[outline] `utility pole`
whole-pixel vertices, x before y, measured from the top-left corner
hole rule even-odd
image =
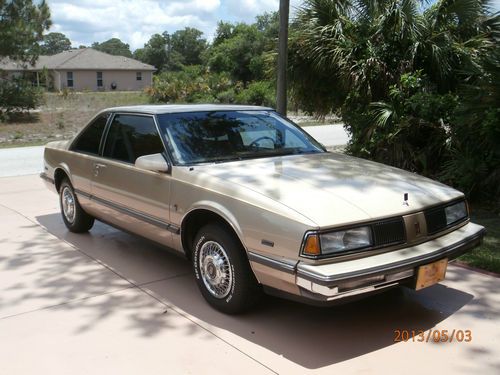
[[[285,116],[287,112],[287,71],[288,49],[287,47],[288,37],[289,9],[289,0],[280,0],[279,15],[279,23],[280,21],[279,34],[278,59],[277,76],[277,96],[276,100],[277,108],[277,112]]]

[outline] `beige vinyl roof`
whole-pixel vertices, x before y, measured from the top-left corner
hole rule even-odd
[[[271,111],[274,109],[260,106],[238,105],[214,104],[185,104],[163,105],[145,105],[127,106],[107,108],[101,112],[121,112],[136,113],[159,114],[174,113],[193,112],[216,111],[241,111],[262,110]]]
[[[152,71],[156,70],[154,66],[140,62],[134,59],[121,56],[116,56],[108,54],[89,48],[68,50],[52,56],[40,56],[34,65],[27,65],[13,60],[7,59],[0,60],[0,69],[8,71],[31,70],[31,71],[42,70],[44,67],[50,70],[123,70]]]

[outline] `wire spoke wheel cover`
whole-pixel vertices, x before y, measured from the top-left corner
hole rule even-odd
[[[205,286],[212,296],[219,299],[223,299],[230,293],[233,282],[233,271],[227,254],[223,247],[218,243],[214,241],[207,241],[202,246],[199,253],[199,267],[202,279]]]
[[[69,187],[65,186],[62,192],[61,201],[62,205],[63,213],[68,222],[73,223],[75,220],[76,209],[75,204],[75,198],[73,194],[73,193]]]

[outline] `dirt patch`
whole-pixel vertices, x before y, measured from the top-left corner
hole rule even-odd
[[[44,99],[45,103],[37,110],[17,115],[7,123],[0,123],[0,147],[12,147],[42,145],[54,140],[70,139],[99,111],[106,108],[118,106],[146,104],[150,102],[149,96],[141,92],[66,92],[62,93],[46,93]],[[335,116],[329,116],[321,119],[317,119],[304,113],[290,112],[289,118],[301,126],[325,125],[339,122],[339,118]]]
[[[7,123],[0,123],[0,147],[10,147],[34,145],[41,145],[53,140],[70,139],[99,111],[105,108],[116,106],[128,105],[145,104],[149,102],[149,97],[141,92],[123,92],[93,93],[71,93],[64,95],[53,93],[45,93],[45,104],[37,110],[15,116]]]

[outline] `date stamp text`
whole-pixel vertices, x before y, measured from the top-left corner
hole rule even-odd
[[[461,343],[464,342],[468,343],[472,341],[472,330],[455,329],[451,330],[443,329],[431,329],[427,331],[419,330],[395,329],[393,340],[395,342],[417,342],[450,343],[457,342]]]

